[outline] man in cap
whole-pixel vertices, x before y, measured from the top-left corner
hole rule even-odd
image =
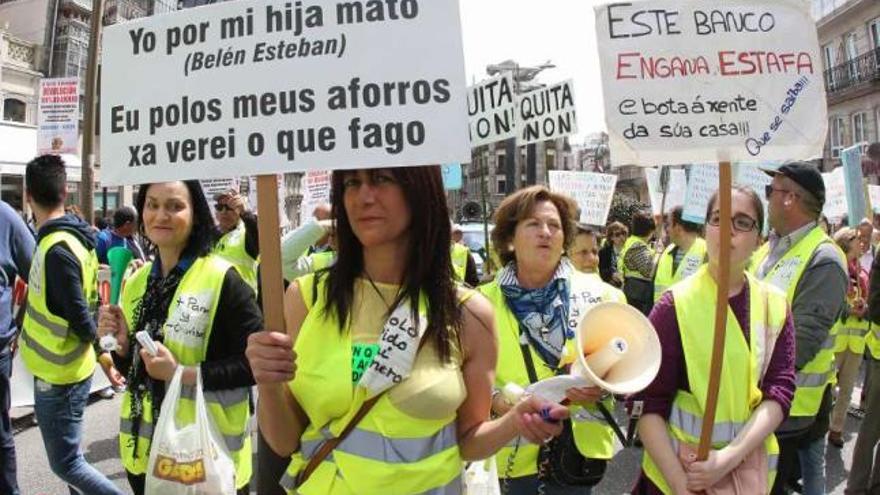
[[[804,162],[790,162],[774,170],[764,170],[774,178],[765,191],[769,206],[770,240],[755,254],[754,265],[757,276],[784,291],[791,306],[796,336],[795,366],[797,387],[788,419],[776,431],[780,444],[778,472],[772,494],[786,493],[786,485],[795,482],[798,465],[802,476],[804,495],[825,494],[825,476],[824,453],[831,406],[830,382],[832,378],[834,337],[830,331],[844,308],[847,285],[847,274],[844,256],[817,224],[825,199],[825,187],[821,174],[814,166]]]

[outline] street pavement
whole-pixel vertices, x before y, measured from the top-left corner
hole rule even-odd
[[[119,458],[118,447],[118,420],[121,403],[121,395],[109,400],[96,399],[87,407],[83,448],[86,459],[115,483],[126,493],[131,493]],[[67,495],[67,489],[50,470],[46,458],[39,429],[31,423],[26,410],[13,411],[19,418],[15,422],[18,427],[15,438],[18,463],[18,479],[23,495]],[[619,452],[609,464],[603,480],[592,492],[599,495],[628,493],[638,473],[642,450],[631,448]],[[829,446],[826,452],[828,494],[835,495],[843,494],[859,421],[848,415],[845,436],[846,444],[842,450]],[[858,397],[858,388],[852,396]]]

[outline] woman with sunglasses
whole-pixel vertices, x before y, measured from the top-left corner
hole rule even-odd
[[[626,226],[616,221],[609,224],[606,230],[607,236],[599,253],[599,272],[603,281],[621,289],[623,285],[623,279],[622,275],[618,270],[618,265],[617,261],[626,239],[628,235],[628,230]]]
[[[778,449],[773,432],[787,414],[794,394],[794,340],[792,320],[783,294],[768,284],[755,279],[746,269],[752,254],[758,246],[764,220],[761,200],[751,189],[736,187],[732,191],[732,218],[721,219],[716,194],[708,206],[706,234],[708,261],[696,274],[666,290],[649,317],[658,332],[663,354],[660,371],[653,384],[630,400],[630,407],[639,401],[643,407],[639,431],[645,450],[640,478],[633,492],[637,494],[686,494],[699,493],[712,487],[731,486],[732,477],[755,493],[769,493]],[[723,220],[732,223],[729,259],[728,312],[723,365],[710,455],[707,461],[695,461],[707,396],[712,353],[717,280],[720,272],[720,224]]]
[[[831,415],[827,442],[838,448],[842,448],[844,444],[842,434],[854,384],[858,375],[865,349],[866,337],[870,327],[870,321],[866,318],[867,308],[866,299],[868,292],[868,274],[862,267],[859,261],[862,254],[859,230],[845,226],[834,234],[834,240],[846,256],[849,277],[847,295],[847,308],[839,321],[835,343],[835,361],[838,377],[838,393]]]
[[[215,195],[214,208],[218,226],[222,237],[218,241],[214,252],[231,263],[256,294],[258,289],[257,271],[259,252],[258,223],[256,215],[248,210],[244,199],[236,190],[232,189]]]

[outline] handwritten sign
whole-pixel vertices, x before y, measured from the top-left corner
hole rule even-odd
[[[519,135],[518,144],[523,145],[562,137],[568,135],[577,133],[577,124],[573,85],[571,79],[552,86],[532,91],[519,96],[517,104],[517,131]]]
[[[663,208],[663,213],[669,212],[674,208],[684,204],[687,187],[687,179],[685,171],[681,169],[671,169],[667,191],[664,203],[662,191],[661,193],[660,175],[659,169],[647,168],[645,170],[647,186],[652,207],[652,214],[657,215],[661,214],[661,205]]]
[[[823,213],[830,222],[835,223],[840,221],[848,212],[844,171],[843,167],[839,167],[830,172],[821,174],[825,185],[826,199],[823,209]],[[859,218],[854,220],[858,222]]]
[[[601,226],[605,225],[614,194],[617,177],[616,175],[585,172],[563,171],[549,171],[549,177],[550,189],[555,192],[567,195],[574,199],[580,208],[580,214],[579,221],[588,225]]]
[[[394,2],[241,0],[131,21],[109,27],[104,31],[101,112],[102,183],[108,185],[265,174],[296,171],[415,165],[469,161],[470,154],[461,27],[457,0],[402,0]]]
[[[305,173],[301,181],[301,189],[303,197],[300,209],[300,222],[303,223],[312,219],[315,208],[322,204],[329,204],[331,196],[331,181],[332,175],[330,171],[323,171],[313,170]]]
[[[687,221],[701,224],[705,223],[706,211],[711,197],[717,190],[719,186],[719,172],[716,164],[698,164],[690,167],[690,174],[685,199],[682,218]]]
[[[514,81],[509,74],[484,81],[468,88],[468,109],[471,146],[476,147],[516,137],[516,102]]]
[[[608,131],[613,165],[650,165],[701,162],[809,159],[821,156],[826,134],[826,108],[822,66],[815,27],[806,2],[799,0],[707,0],[698,2],[683,0],[652,0],[628,3],[612,3],[596,7],[596,24]]]

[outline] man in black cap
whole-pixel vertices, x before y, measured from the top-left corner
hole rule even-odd
[[[803,162],[790,162],[774,170],[764,170],[774,178],[766,188],[771,232],[769,241],[754,256],[757,277],[773,284],[785,292],[791,307],[796,337],[795,371],[797,389],[794,396],[788,418],[776,431],[780,446],[778,472],[772,494],[787,493],[786,486],[797,482],[797,472],[800,467],[804,495],[825,495],[825,436],[827,432],[831,407],[830,382],[833,376],[833,352],[834,336],[830,335],[831,329],[844,309],[847,286],[847,275],[845,259],[828,236],[817,224],[825,199],[825,186],[821,175],[814,165]]]

